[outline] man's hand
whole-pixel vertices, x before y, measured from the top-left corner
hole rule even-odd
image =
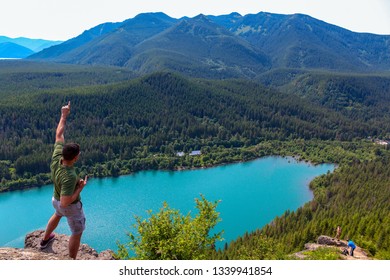
[[[68,104],[62,107],[61,110],[61,117],[56,130],[56,142],[60,142],[64,143],[65,142],[64,135],[65,126],[67,117],[70,113],[70,101],[68,101]]]
[[[78,182],[74,192],[73,195],[67,196],[60,196],[60,206],[62,207],[66,207],[77,199],[84,187],[86,186],[87,182],[87,176],[85,176],[85,179],[80,179],[79,182]]]
[[[86,186],[88,178],[88,176],[84,176],[86,177],[84,179],[80,179],[78,184],[78,188],[81,188],[81,190]]]
[[[68,101],[68,104],[62,107],[61,110],[62,116],[66,118],[70,113],[70,101]]]

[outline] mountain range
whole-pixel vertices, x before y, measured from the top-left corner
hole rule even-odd
[[[0,43],[0,57],[3,58],[23,58],[35,53],[30,49],[14,43],[8,42],[3,42],[5,43]]]
[[[322,69],[345,72],[369,72],[390,70],[390,35],[378,35],[366,33],[356,33],[302,14],[284,15],[261,12],[257,14],[242,15],[234,13],[228,15],[214,16],[199,15],[193,18],[174,19],[163,13],[144,13],[120,23],[104,23],[86,31],[81,35],[32,55],[28,59],[51,61],[75,64],[107,65],[125,67],[142,74],[160,70],[176,71],[190,76],[219,78],[240,77],[253,78],[270,69],[281,68],[312,69]]]
[[[41,51],[46,48],[62,43],[62,41],[54,41],[39,39],[32,39],[21,37],[15,39],[4,36],[0,36],[0,58],[24,58],[33,54]]]

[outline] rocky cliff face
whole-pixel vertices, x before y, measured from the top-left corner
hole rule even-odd
[[[56,234],[55,240],[48,245],[45,249],[40,249],[40,242],[42,239],[44,232],[43,230],[38,230],[26,235],[25,242],[25,249],[7,248],[0,248],[0,260],[70,260],[68,253],[68,248],[69,236],[62,234]],[[81,244],[78,252],[77,259],[84,260],[113,260],[113,253],[110,249],[99,253],[89,246],[85,244]]]

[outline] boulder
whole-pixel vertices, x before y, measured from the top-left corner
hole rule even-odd
[[[3,260],[60,260],[69,259],[62,256],[57,255],[44,252],[31,249],[8,248],[0,248],[0,261]]]
[[[70,260],[68,250],[69,236],[62,234],[55,234],[56,236],[54,240],[44,249],[40,249],[40,243],[44,234],[44,230],[37,230],[26,235],[25,240],[25,249],[9,248],[0,248],[0,260]],[[111,250],[106,250],[100,253],[86,244],[81,244],[78,252],[77,259],[82,260],[114,260],[113,253]]]
[[[332,246],[343,247],[347,247],[347,243],[343,242],[345,241],[334,239],[336,238],[328,237],[330,236],[320,235],[317,240],[317,244]]]

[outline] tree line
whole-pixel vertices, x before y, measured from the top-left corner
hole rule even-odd
[[[38,74],[32,90],[28,89],[30,75],[21,76],[21,94],[11,87],[0,87],[0,172],[1,180],[0,191],[18,189],[50,183],[49,163],[61,106],[71,99],[73,110],[67,124],[66,140],[81,143],[83,154],[77,167],[82,174],[99,177],[120,175],[147,169],[175,169],[212,166],[218,164],[247,160],[268,155],[293,156],[316,163],[331,162],[340,165],[336,172],[318,178],[311,184],[316,198],[295,212],[289,211],[262,229],[248,234],[225,246],[224,250],[211,252],[210,258],[284,258],[295,250],[301,249],[305,242],[312,241],[320,234],[332,234],[336,224],[342,224],[344,237],[350,236],[377,258],[389,258],[388,222],[388,171],[389,151],[366,140],[368,136],[382,136],[388,133],[387,112],[384,118],[369,118],[378,114],[374,111],[386,106],[387,98],[371,95],[376,101],[364,108],[369,114],[347,114],[338,107],[322,106],[312,100],[274,90],[251,81],[239,80],[217,81],[185,78],[171,73],[156,73],[151,75],[131,80],[103,85],[97,84],[85,86],[81,77],[77,87],[64,86],[66,82],[53,75],[50,88],[44,88],[44,79]],[[201,149],[201,156],[177,156],[178,151],[188,152]],[[60,82],[56,87],[54,80]]]
[[[71,88],[52,89],[29,94],[23,94],[17,99],[4,97],[5,102],[0,105],[0,153],[2,181],[3,186],[17,186],[46,183],[46,179],[55,131],[59,116],[59,108],[70,99],[74,109],[67,125],[66,140],[81,143],[83,151],[80,168],[85,170],[94,169],[93,173],[99,176],[120,174],[128,170],[138,170],[138,166],[156,168],[170,168],[178,166],[183,160],[175,158],[176,153],[182,151],[186,152],[203,149],[215,151],[221,147],[228,149],[250,147],[266,141],[289,141],[295,139],[309,139],[347,141],[377,135],[387,127],[381,123],[370,125],[358,119],[349,118],[344,115],[295,96],[278,92],[253,82],[242,80],[213,81],[207,80],[187,79],[172,73],[157,73],[144,77],[119,83]],[[154,156],[161,160],[145,159]]]
[[[334,237],[336,228],[339,224],[342,228],[341,239],[351,239],[368,252],[369,256],[379,259],[390,259],[390,210],[389,206],[390,196],[390,171],[388,167],[390,160],[390,153],[384,149],[372,160],[365,160],[361,161],[357,159],[347,164],[343,164],[333,172],[316,178],[311,182],[310,186],[314,193],[314,199],[295,211],[287,211],[281,216],[276,218],[269,224],[262,228],[247,234],[226,245],[224,249],[214,253],[213,258],[220,259],[280,259],[291,258],[291,253],[303,250],[305,243],[316,242],[317,237],[324,234]]]

